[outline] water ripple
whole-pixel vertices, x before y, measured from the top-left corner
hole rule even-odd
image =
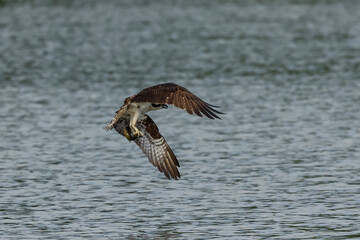
[[[5,239],[304,239],[359,239],[359,173],[360,143],[359,38],[359,4],[342,2],[267,3],[216,1],[145,3],[141,1],[110,1],[102,3],[91,1],[35,1],[31,3],[0,1],[0,133],[0,236]],[[168,181],[148,161],[135,144],[130,143],[116,133],[102,130],[125,98],[150,85],[170,81],[183,85],[212,104],[221,105],[222,121],[196,118],[175,108],[150,114],[180,160],[181,181]]]

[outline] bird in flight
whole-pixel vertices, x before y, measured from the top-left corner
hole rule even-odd
[[[113,119],[105,129],[110,130],[114,128],[117,132],[125,137],[130,141],[134,141],[144,153],[152,164],[169,179],[172,178],[176,180],[181,177],[177,167],[180,167],[178,160],[170,147],[167,143],[154,122],[146,113],[150,111],[164,109],[168,108],[167,104],[186,110],[189,114],[193,115],[194,113],[200,117],[204,115],[210,119],[221,118],[215,114],[224,114],[214,109],[219,107],[207,103],[199,98],[183,87],[173,83],[165,83],[145,88],[137,94],[124,99],[124,103],[116,113]]]

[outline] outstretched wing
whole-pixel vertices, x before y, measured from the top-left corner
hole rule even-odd
[[[151,118],[146,114],[144,119],[136,123],[136,127],[145,135],[142,137],[140,137],[133,140],[140,148],[145,153],[149,160],[159,171],[164,173],[164,174],[168,179],[172,178],[176,180],[181,177],[177,167],[180,167],[176,157],[172,150],[163,137],[159,131],[158,128]],[[122,118],[113,125],[116,131],[121,135],[125,136],[124,131],[126,128],[126,131],[130,132],[129,124],[129,120]]]
[[[201,117],[202,117],[202,113],[209,118],[213,119],[215,118],[222,119],[216,114],[223,114],[223,113],[214,109],[219,107],[207,103],[199,98],[183,87],[173,83],[166,83],[164,84],[157,85],[141,90],[132,100],[132,102],[150,102],[156,104],[171,104],[179,108],[186,110],[191,115],[194,113]]]

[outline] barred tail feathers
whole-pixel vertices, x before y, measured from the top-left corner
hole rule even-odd
[[[123,116],[127,109],[127,107],[123,106],[116,112],[116,114],[112,120],[104,129],[107,131],[112,129],[114,124]]]

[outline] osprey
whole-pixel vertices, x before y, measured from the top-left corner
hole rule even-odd
[[[173,83],[165,83],[146,88],[141,91],[137,94],[125,99],[124,103],[116,113],[113,119],[105,129],[110,131],[113,127],[120,134],[124,136],[130,141],[134,141],[144,153],[152,164],[169,179],[172,178],[176,180],[181,177],[177,167],[180,167],[179,163],[171,148],[167,143],[154,122],[146,113],[150,111],[169,108],[166,104],[170,104],[185,110],[191,115],[194,113],[202,118],[202,114],[211,119],[220,118],[215,114],[224,114],[214,109],[219,107],[207,103],[199,98],[183,87]]]

